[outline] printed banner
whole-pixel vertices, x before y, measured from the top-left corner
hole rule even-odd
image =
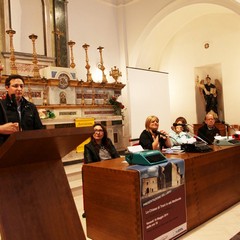
[[[168,162],[151,166],[145,166],[137,165],[129,166],[128,169],[136,170],[140,172],[141,201],[142,213],[142,227],[144,240],[166,240],[175,239],[180,235],[187,231],[186,212],[185,186],[184,181],[184,176],[185,168],[183,159],[168,159]]]

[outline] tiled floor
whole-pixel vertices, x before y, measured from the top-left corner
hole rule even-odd
[[[229,209],[220,214],[202,225],[188,233],[187,233],[179,238],[177,239],[180,240],[228,240],[240,231],[240,201],[239,203],[233,206]],[[75,201],[78,211],[80,215],[81,220],[86,236],[86,220],[82,218],[83,207],[82,204],[82,197],[75,197]],[[126,240],[128,240],[127,237]]]
[[[228,240],[238,233],[240,230],[240,203],[236,204],[227,210],[218,215],[195,229],[179,238],[178,240]]]

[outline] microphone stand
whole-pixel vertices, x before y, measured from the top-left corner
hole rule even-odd
[[[208,145],[207,141],[206,141],[200,137],[196,135],[191,133],[192,134],[189,133],[187,133],[191,136],[192,135],[192,137],[199,139],[201,141],[207,145]]]
[[[229,136],[230,129],[234,129],[233,130],[235,134],[236,130],[233,126],[229,124],[224,121],[221,121],[221,123],[225,125],[225,129],[227,138],[228,140]]]
[[[228,126],[230,125],[226,124],[225,123],[225,128],[227,139],[229,139],[229,131]]]

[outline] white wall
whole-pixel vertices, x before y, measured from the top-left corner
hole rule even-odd
[[[116,8],[110,6],[102,3],[96,0],[84,0],[80,1],[76,0],[71,0],[68,4],[68,15],[69,35],[69,39],[77,43],[73,48],[75,61],[79,79],[86,81],[86,71],[85,67],[86,63],[85,52],[81,45],[86,43],[90,45],[88,50],[89,62],[91,66],[90,71],[95,82],[101,81],[101,71],[96,67],[100,60],[100,56],[97,48],[100,46],[104,47],[103,54],[104,67],[106,68],[105,73],[109,82],[114,82],[113,78],[109,76],[109,72],[113,66],[119,67],[120,58],[119,53],[118,28],[116,14]]]
[[[185,116],[190,123],[197,123],[196,110],[196,104],[195,95],[195,78],[194,69],[209,64],[220,64],[222,68],[223,93],[224,103],[225,121],[240,124],[239,115],[236,111],[233,103],[237,103],[237,92],[239,88],[239,78],[240,70],[238,65],[239,61],[239,35],[240,31],[239,26],[240,18],[239,20],[240,5],[235,2],[223,0],[215,1],[210,0],[200,1],[193,0],[185,1],[154,1],[156,2],[140,0],[135,3],[128,6],[125,12],[126,18],[126,28],[128,51],[129,65],[141,68],[146,68],[151,67],[156,70],[169,72],[169,76],[171,116],[173,122],[177,116]],[[206,51],[203,46],[206,41],[210,41],[210,48]],[[148,9],[144,13],[143,9]]]
[[[192,123],[196,122],[196,105],[202,103],[196,103],[195,98],[195,83],[196,77],[194,71],[195,67],[199,67],[212,64],[220,64],[221,66],[224,109],[226,122],[235,123],[240,123],[240,113],[236,111],[235,104],[237,101],[238,90],[240,86],[240,82],[238,81],[240,73],[238,64],[240,61],[240,50],[239,46],[240,38],[240,17],[234,14],[217,14],[214,16],[207,15],[193,21],[183,28],[173,39],[166,49],[166,53],[163,57],[162,68],[169,72],[170,86],[170,93],[172,116],[185,115]],[[204,47],[205,40],[209,42],[210,46],[207,50]],[[211,76],[213,80],[219,76]]]

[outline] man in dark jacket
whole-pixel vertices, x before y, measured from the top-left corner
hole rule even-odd
[[[16,131],[21,131],[38,129],[42,129],[43,127],[42,123],[39,116],[36,106],[32,103],[28,101],[23,97],[24,91],[24,80],[22,76],[18,75],[10,75],[5,82],[5,87],[7,91],[6,98],[0,101],[0,126],[1,124],[0,131],[0,145],[4,142],[10,134]],[[9,131],[1,131],[1,127],[3,129],[8,127]]]
[[[198,130],[198,136],[204,140],[209,144],[213,144],[214,140],[214,138],[216,135],[220,135],[220,131],[219,130],[215,125],[215,120],[213,114],[209,113],[205,115],[205,124],[201,127]]]

